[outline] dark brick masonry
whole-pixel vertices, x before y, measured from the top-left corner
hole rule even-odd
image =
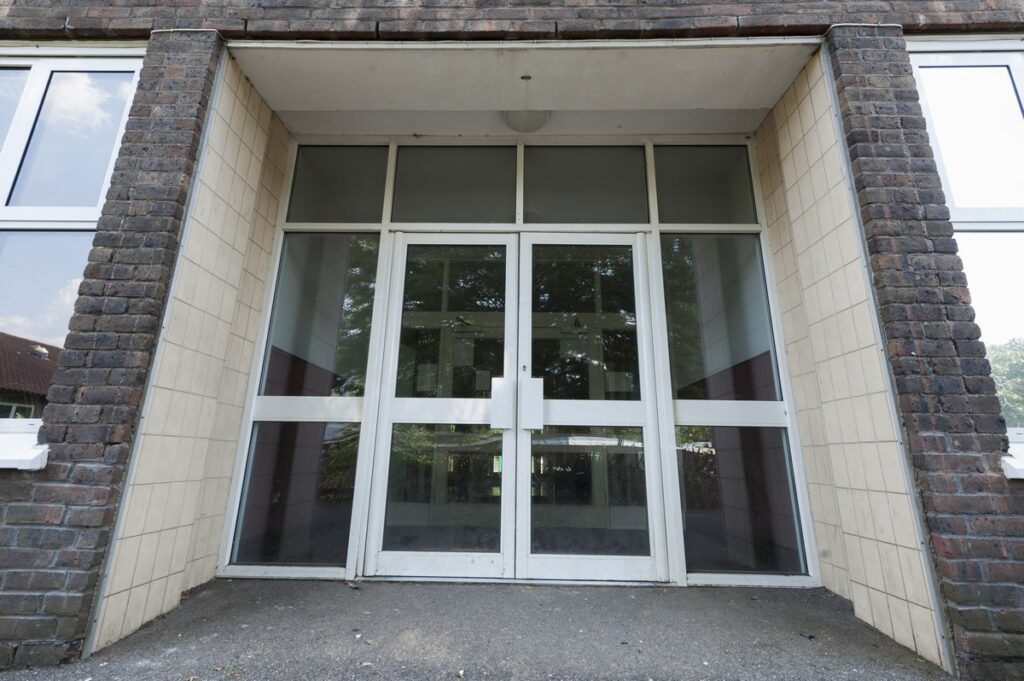
[[[857,0],[812,2],[699,0],[417,0],[183,0],[116,0],[109,2],[74,0],[0,0],[0,21],[7,34],[40,38],[125,36],[146,37],[153,28],[216,28],[227,38],[314,39],[467,39],[636,38],[787,34],[822,34],[836,23],[897,23],[913,31],[1016,30],[1024,27],[1024,11],[1019,0],[961,0],[945,2],[914,0]]]
[[[883,333],[942,590],[952,628],[958,667],[966,679],[1024,679],[1024,483],[1007,481],[999,463],[1007,448],[1006,430],[974,313],[921,109],[909,58],[900,28],[841,28],[829,33],[830,56],[868,250]]]
[[[66,341],[49,393],[40,440],[50,444],[49,464],[39,473],[0,471],[0,504],[4,508],[0,531],[0,667],[51,664],[78,656],[86,630],[100,569],[109,544],[120,491],[177,255],[179,231],[191,182],[221,43],[214,32],[154,33],[147,50],[138,87]]]

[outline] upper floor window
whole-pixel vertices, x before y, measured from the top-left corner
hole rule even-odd
[[[1024,175],[1024,55],[1019,42],[987,41],[969,45],[955,42],[910,46],[916,50],[912,59],[932,145],[938,165],[976,317],[995,379],[1004,417],[1010,430],[1011,453],[1024,462],[1024,318],[1020,314],[1019,292],[1024,286]]]
[[[129,56],[139,50],[95,51],[100,57],[47,57],[16,47],[8,54],[0,53],[0,291],[0,369],[0,419],[21,419],[28,429],[41,417],[49,384],[63,346],[102,205],[136,85],[140,60]]]

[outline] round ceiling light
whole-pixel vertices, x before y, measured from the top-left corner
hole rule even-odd
[[[521,110],[517,111],[501,111],[502,119],[507,126],[514,131],[520,133],[530,133],[535,132],[544,126],[550,118],[551,112],[539,110]]]

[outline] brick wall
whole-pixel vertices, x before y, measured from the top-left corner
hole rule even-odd
[[[1007,447],[1005,428],[973,309],[919,102],[910,62],[900,28],[842,28],[832,30],[828,42],[849,156],[852,165],[884,340],[922,501],[940,583],[952,628],[958,666],[966,678],[1024,678],[1024,485],[1005,479],[999,462]]]
[[[914,0],[849,0],[845,2],[724,2],[689,0],[618,0],[595,2],[572,0],[522,0],[503,2],[485,0],[263,0],[254,3],[231,0],[194,0],[186,3],[161,0],[80,1],[0,0],[0,29],[9,35],[38,38],[120,36],[146,37],[153,28],[215,28],[230,38],[407,39],[677,37],[783,34],[822,34],[834,23],[899,23],[911,30],[1018,30],[1024,27],[1024,11],[1019,0],[959,0],[955,3]]]
[[[0,472],[0,501],[5,507],[0,530],[0,566],[4,567],[0,589],[0,666],[50,664],[78,655],[86,631],[98,575],[106,553],[142,399],[177,254],[179,230],[189,190],[220,47],[220,40],[212,32],[156,33],[149,44],[132,107],[65,344],[48,398],[40,440],[50,444],[50,463],[38,473]]]

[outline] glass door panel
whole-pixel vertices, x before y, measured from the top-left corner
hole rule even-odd
[[[515,441],[511,383],[503,379],[514,372],[517,253],[515,236],[397,234],[385,359],[385,386],[377,448],[372,519],[366,561],[366,574],[430,577],[513,577]]]
[[[644,453],[653,450],[655,428],[650,386],[651,375],[642,235],[593,235],[537,234],[521,236],[519,359],[520,425],[518,438],[517,577],[549,579],[652,580],[665,578],[665,568],[657,559],[662,537],[650,513],[662,503],[659,466],[648,466]]]

